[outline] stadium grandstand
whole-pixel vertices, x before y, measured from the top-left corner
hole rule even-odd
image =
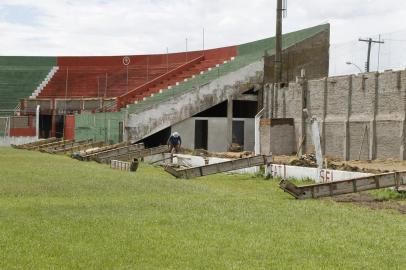
[[[263,60],[264,55],[272,57],[274,53],[274,38],[269,38],[240,45],[214,49],[166,54],[112,56],[44,57],[0,56],[0,111],[3,117],[0,126],[2,135],[15,136],[64,137],[68,139],[81,139],[86,138],[101,139],[111,142],[130,139],[138,140],[183,120],[209,107],[198,104],[199,110],[186,113],[170,122],[151,127],[140,136],[131,136],[132,127],[126,125],[126,120],[148,111],[168,100],[176,98],[182,100],[182,96],[220,78],[226,78],[229,74],[241,71],[248,66]],[[294,48],[301,43],[322,33],[329,35],[329,25],[325,24],[283,35],[283,50]],[[242,77],[232,79],[229,85],[249,83]],[[36,132],[36,120],[37,109],[39,109],[39,126]],[[226,97],[209,104],[213,106],[224,101]],[[294,79],[295,75],[291,66],[291,75],[287,74]],[[172,108],[177,111],[183,111],[185,108]],[[150,118],[147,123],[153,122]]]

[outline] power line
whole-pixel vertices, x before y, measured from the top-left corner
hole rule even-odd
[[[396,39],[384,39],[387,41],[391,41],[402,42],[406,42],[406,40]]]
[[[382,44],[384,43],[384,41],[376,40],[371,39],[373,38],[363,39],[359,38],[359,41],[363,42],[367,42],[368,43],[368,47],[367,60],[365,64],[365,71],[368,72],[370,71],[370,61],[371,47],[373,43]]]

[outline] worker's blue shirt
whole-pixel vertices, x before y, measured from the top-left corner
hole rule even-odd
[[[169,141],[171,145],[176,146],[174,145],[179,145],[181,144],[181,140],[180,136],[178,137],[170,136]]]

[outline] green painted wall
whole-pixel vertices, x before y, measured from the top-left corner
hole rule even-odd
[[[53,66],[56,66],[57,60],[55,57],[33,57],[1,56],[0,59],[0,114],[4,114],[7,115],[15,108],[21,99],[29,97],[50,71]]]
[[[32,67],[37,66],[56,66],[57,64],[57,58],[55,57],[46,57],[26,56],[0,56],[0,66],[28,66]]]
[[[103,141],[107,143],[118,143],[120,140],[120,122],[123,122],[124,117],[125,113],[121,111],[121,112],[94,113],[84,113],[75,115],[75,140],[79,140],[92,139],[96,141]]]

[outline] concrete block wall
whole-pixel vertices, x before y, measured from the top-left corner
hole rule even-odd
[[[260,147],[261,154],[270,155],[268,154],[281,155],[290,155],[295,152],[295,148],[294,135],[295,131],[294,130],[294,125],[286,123],[282,124],[272,125],[266,124],[260,126],[260,139],[262,143],[268,141],[271,143],[265,143],[261,144],[261,149]]]
[[[295,83],[291,83],[287,88],[275,89],[276,102],[271,109],[276,117],[294,118],[295,127],[296,147],[305,136],[302,151],[311,153],[312,147],[309,120],[312,116],[316,117],[320,122],[323,150],[326,155],[350,160],[359,159],[406,159],[405,150],[405,136],[406,128],[405,124],[406,106],[406,70],[400,71],[387,71],[383,73],[369,73],[354,75],[332,77]],[[308,116],[302,111],[307,108]]]

